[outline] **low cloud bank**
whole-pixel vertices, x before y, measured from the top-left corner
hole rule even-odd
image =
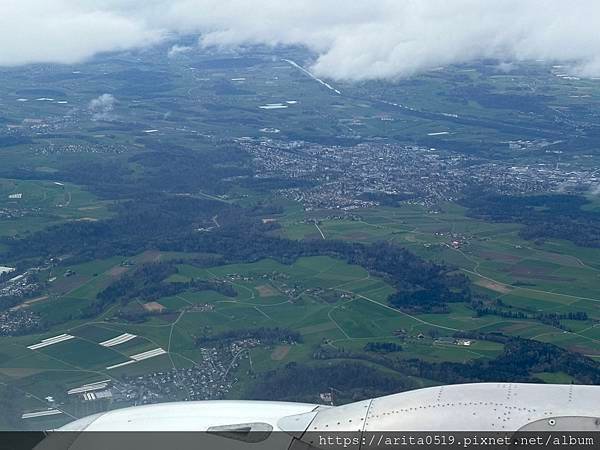
[[[484,58],[495,58],[504,62],[500,70],[510,70],[513,61],[542,59],[566,65],[569,72],[582,76],[600,78],[600,36],[599,32],[600,2],[593,0],[496,0],[492,2],[476,0],[286,0],[98,0],[4,0],[0,20],[0,65],[9,66],[38,62],[75,63],[102,52],[151,46],[173,35],[198,34],[200,46],[232,47],[251,44],[282,45],[304,45],[317,54],[312,70],[319,76],[346,80],[391,79],[409,76],[441,66]],[[171,56],[190,50],[184,47],[172,47]]]
[[[105,93],[94,99],[89,102],[88,108],[92,115],[93,120],[113,120],[113,112],[116,101],[116,99],[113,95]]]

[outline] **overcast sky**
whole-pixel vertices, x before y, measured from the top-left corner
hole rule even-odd
[[[595,77],[600,75],[600,0],[0,0],[0,65],[9,66],[39,62],[76,63],[101,52],[150,46],[178,34],[198,34],[200,46],[233,46],[251,44],[301,44],[313,50],[317,56],[312,69],[320,76],[346,80],[389,79],[408,76],[437,67],[492,56],[506,62],[527,59],[543,59],[565,64],[577,75]]]

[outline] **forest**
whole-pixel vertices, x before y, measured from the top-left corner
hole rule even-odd
[[[504,342],[505,347],[502,353],[494,359],[477,359],[467,363],[445,362],[433,362],[415,358],[405,359],[393,355],[374,355],[323,346],[313,356],[317,362],[303,365],[292,363],[267,373],[258,380],[252,391],[252,398],[271,399],[307,400],[316,392],[327,392],[333,389],[352,393],[353,401],[376,396],[389,394],[409,389],[413,381],[408,376],[421,378],[442,384],[452,384],[478,382],[543,382],[534,374],[544,372],[564,372],[581,384],[600,384],[600,363],[580,354],[572,353],[551,344],[496,334],[494,335],[461,333],[455,336]],[[397,379],[389,374],[389,369],[402,376]],[[305,381],[300,384],[292,382],[300,377]],[[331,362],[327,365],[322,365],[323,361]]]
[[[226,344],[230,342],[248,339],[257,339],[263,344],[271,345],[276,344],[291,344],[304,342],[301,334],[293,330],[281,327],[271,327],[273,328],[262,327],[258,328],[246,328],[234,329],[215,334],[205,334],[197,338],[196,343],[197,346],[206,346]]]
[[[399,352],[403,350],[402,346],[395,343],[387,342],[369,342],[364,346],[363,350],[368,352],[383,353],[388,353]]]
[[[220,264],[253,262],[266,258],[273,258],[285,264],[291,264],[301,257],[326,255],[341,259],[348,263],[361,266],[390,283],[399,292],[390,298],[392,305],[409,311],[444,312],[449,302],[469,301],[471,297],[469,279],[451,267],[424,260],[408,250],[382,241],[371,245],[332,240],[292,240],[276,236],[278,224],[263,224],[261,218],[277,211],[277,207],[261,204],[245,208],[216,201],[192,197],[162,194],[155,196],[145,196],[115,205],[112,218],[96,222],[68,222],[19,238],[4,238],[3,242],[8,248],[8,256],[46,259],[62,255],[70,255],[61,262],[65,265],[120,255],[124,257],[135,255],[147,250],[175,251],[217,255]],[[208,286],[178,284],[160,283],[176,270],[173,266],[144,267],[118,280],[98,295],[97,301],[85,312],[87,318],[104,310],[104,306],[118,301],[125,302],[137,297],[144,298],[175,294],[189,288],[204,289]],[[221,291],[224,286],[209,286],[208,288]],[[214,222],[214,217],[218,217],[218,228]]]
[[[159,263],[146,264],[137,269],[130,274],[126,274],[103,290],[97,295],[94,303],[82,312],[85,317],[92,317],[102,312],[108,306],[118,302],[123,306],[135,299],[146,301],[154,300],[162,297],[173,296],[188,290],[201,291],[212,290],[229,297],[234,297],[238,295],[231,285],[215,281],[198,280],[194,279],[188,282],[165,282],[166,278],[177,273],[177,268],[173,262]]]
[[[346,403],[403,391],[415,388],[416,384],[411,379],[386,374],[382,371],[359,362],[346,361],[328,365],[314,365],[300,364],[292,362],[278,369],[264,373],[253,385],[249,394],[250,399],[316,402],[317,393],[333,392],[336,403]],[[302,379],[302,384],[296,381]]]
[[[591,202],[584,197],[575,195],[555,194],[520,196],[513,196],[484,193],[473,190],[461,200],[462,205],[469,208],[468,215],[475,218],[489,221],[509,223],[519,223],[525,225],[519,233],[523,238],[531,240],[558,239],[564,239],[585,247],[600,247],[600,211],[582,209]]]

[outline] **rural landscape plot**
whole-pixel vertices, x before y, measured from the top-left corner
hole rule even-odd
[[[53,428],[80,417],[113,408],[164,401],[249,398],[338,404],[429,385],[489,381],[599,384],[600,368],[600,261],[597,134],[598,80],[572,79],[548,62],[523,61],[509,73],[498,70],[498,60],[448,66],[392,82],[368,81],[356,83],[326,79],[309,70],[313,55],[302,47],[253,48],[233,53],[209,50],[174,52],[167,43],[138,52],[101,55],[74,66],[34,65],[18,70],[1,69],[0,166],[0,404],[0,427],[12,429]]]

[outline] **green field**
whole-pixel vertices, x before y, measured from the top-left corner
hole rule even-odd
[[[0,236],[14,236],[41,230],[51,225],[73,220],[88,221],[94,221],[109,217],[107,207],[109,203],[101,201],[93,195],[77,186],[70,183],[4,179],[0,178],[0,208],[10,211],[12,217],[0,220]]]
[[[106,55],[87,62],[76,72],[69,66],[35,67],[3,73],[1,125],[24,134],[17,144],[0,144],[0,266],[45,265],[44,259],[57,259],[36,274],[43,289],[20,305],[52,324],[41,334],[0,338],[0,394],[4,386],[15,388],[22,409],[46,408],[50,395],[65,403],[66,419],[96,413],[84,403],[69,402],[65,391],[89,382],[191,367],[202,359],[196,338],[244,328],[283,327],[301,333],[302,343],[253,346],[234,375],[240,380],[228,396],[238,399],[253,380],[246,374],[279,368],[291,362],[314,363],[314,351],[325,348],[365,354],[366,343],[401,343],[403,349],[392,358],[464,363],[501,354],[504,345],[476,339],[469,347],[443,340],[457,332],[501,333],[551,343],[596,359],[600,358],[600,251],[557,240],[527,241],[518,237],[522,225],[486,222],[468,217],[463,207],[448,203],[428,207],[409,201],[394,207],[377,207],[355,210],[344,219],[342,209],[304,212],[302,205],[279,195],[291,180],[257,178],[252,155],[242,150],[244,140],[298,142],[343,148],[359,144],[433,147],[475,164],[484,161],[523,165],[555,164],[556,155],[509,150],[508,142],[577,132],[583,142],[563,153],[561,163],[575,171],[599,165],[587,134],[571,124],[582,120],[583,129],[597,118],[585,108],[597,107],[598,83],[587,80],[571,81],[554,76],[549,66],[522,62],[522,72],[489,74],[490,67],[450,67],[394,82],[334,83],[343,93],[338,96],[282,59],[287,57],[302,62],[312,58],[304,49],[256,49],[254,55],[219,56],[194,51],[168,59],[166,47],[159,50],[146,49],[130,61],[129,55]],[[149,213],[182,198],[210,200],[241,209],[233,212],[259,222],[261,207],[282,226],[267,233],[294,239],[336,239],[366,243],[385,241],[407,248],[423,258],[451,265],[471,279],[473,293],[501,302],[506,310],[540,314],[587,313],[587,320],[561,319],[562,329],[537,320],[475,314],[469,304],[452,303],[445,314],[411,314],[391,307],[387,299],[396,289],[384,279],[356,266],[325,256],[301,258],[288,266],[272,259],[211,267],[194,260],[202,254],[159,251],[155,248],[184,249],[179,241],[193,240],[200,225],[195,218],[178,229],[150,236],[140,247],[130,247]],[[178,283],[209,279],[225,283],[238,294],[231,297],[215,290],[186,290],[175,295],[132,299],[131,306],[166,308],[134,323],[117,314],[123,305],[116,301],[95,317],[81,317],[100,292],[143,264],[177,260],[177,272],[165,281]],[[532,87],[543,85],[545,113],[529,114],[516,107],[493,108],[471,97],[478,89],[488,95],[509,96]],[[13,240],[67,222],[63,245],[27,256],[27,262],[10,252]],[[79,241],[70,239],[73,228],[109,218],[125,219],[106,243],[94,241],[94,231],[86,228]],[[114,92],[116,99],[111,120],[97,120],[89,109],[90,101],[102,92]],[[132,356],[159,347],[168,354],[114,369],[106,369]],[[26,347],[64,332],[77,338],[32,351]],[[535,375],[547,382],[572,382],[568,374],[543,372]],[[136,338],[110,348],[98,344],[127,332]],[[32,422],[33,426],[55,426],[62,418]],[[260,108],[261,104],[285,102],[285,108],[270,110]],[[118,211],[125,202],[138,215],[128,216]],[[600,200],[595,196],[585,208],[599,210]],[[558,110],[568,118],[560,123],[550,119]],[[83,242],[84,250],[69,248],[69,242]],[[385,102],[401,100],[402,108]]]
[[[593,254],[575,255],[534,247],[517,239],[514,226],[479,223],[463,216],[455,209],[431,217],[414,207],[366,210],[361,221],[323,221],[321,226],[328,238],[374,241],[383,238],[393,239],[425,256],[455,263],[471,277],[477,290],[502,299],[508,305],[545,311],[585,310],[591,318],[588,322],[568,321],[573,331],[568,332],[537,322],[489,316],[475,317],[466,304],[452,304],[448,314],[408,314],[388,306],[387,297],[394,292],[393,287],[359,267],[328,257],[301,258],[289,266],[267,259],[253,263],[201,268],[181,262],[170,281],[183,282],[194,279],[221,280],[231,285],[238,294],[233,298],[214,291],[186,291],[178,295],[155,299],[167,309],[167,314],[152,317],[140,324],[128,323],[111,316],[109,311],[102,317],[86,321],[72,321],[56,327],[43,335],[0,339],[3,348],[0,366],[0,381],[8,382],[35,397],[63,392],[94,377],[108,378],[174,367],[187,367],[202,358],[193,338],[204,330],[213,333],[248,327],[284,327],[300,332],[304,342],[282,348],[259,346],[250,351],[254,370],[269,370],[291,361],[309,362],[316,347],[325,343],[333,348],[360,352],[367,342],[395,342],[399,331],[403,333],[401,358],[417,357],[425,360],[463,362],[479,358],[493,358],[502,351],[502,344],[480,341],[466,347],[443,343],[437,339],[462,331],[496,332],[540,340],[591,355],[599,355],[600,328],[591,321],[598,318]],[[88,304],[102,288],[128,270],[121,265],[122,258],[116,257],[70,267],[79,277],[69,286],[55,288],[55,295],[31,305],[35,311],[62,320]],[[105,367],[124,361],[129,356],[159,347],[168,350],[169,354],[110,371]],[[76,339],[32,351],[25,346],[62,333],[72,333]],[[132,333],[139,337],[108,349],[97,344],[123,333]],[[563,291],[558,290],[550,277],[567,275],[578,280],[575,284],[564,283]],[[133,258],[134,263],[181,256],[152,253]],[[291,236],[304,228],[290,220],[283,230]],[[458,236],[464,241],[460,248],[454,249],[444,244]],[[558,374],[540,374],[547,381],[566,379]],[[63,280],[66,269],[51,275]],[[211,305],[211,310],[195,310],[201,305]]]
[[[432,212],[418,205],[405,205],[397,208],[379,207],[359,211],[361,220],[327,220],[327,211],[302,214],[292,208],[280,218],[285,236],[296,239],[316,237],[314,224],[303,223],[305,218],[321,220],[319,226],[327,238],[362,242],[391,241],[408,248],[423,257],[455,265],[472,280],[476,291],[501,300],[511,307],[542,313],[566,313],[577,311],[586,312],[590,320],[577,323],[569,322],[572,332],[565,333],[561,330],[539,324],[534,327],[543,329],[540,333],[525,332],[518,322],[491,316],[474,320],[469,310],[453,308],[452,314],[427,317],[434,324],[460,329],[499,331],[512,335],[532,337],[592,356],[600,354],[600,340],[595,322],[600,320],[600,251],[581,247],[561,241],[548,241],[540,245],[518,237],[519,225],[489,223],[467,217],[463,208],[453,204],[444,204],[439,211]],[[477,321],[488,322],[480,326]],[[460,242],[455,247],[453,241]]]
[[[68,322],[44,334],[13,338],[0,338],[3,349],[0,367],[0,379],[36,396],[61,395],[69,388],[82,384],[94,376],[109,379],[125,374],[145,373],[149,370],[163,370],[173,367],[187,367],[202,358],[192,337],[207,329],[214,333],[238,328],[255,327],[285,327],[300,332],[305,341],[284,349],[257,347],[250,352],[256,370],[268,370],[291,361],[310,361],[315,348],[324,342],[333,347],[360,351],[367,342],[398,341],[393,332],[402,329],[406,332],[403,357],[421,357],[433,361],[466,361],[477,358],[493,357],[502,351],[502,345],[478,342],[469,348],[439,345],[429,334],[435,332],[435,336],[451,335],[455,329],[477,329],[490,324],[488,319],[464,319],[468,312],[458,307],[449,317],[414,317],[386,306],[386,297],[395,290],[388,284],[359,267],[328,257],[299,258],[293,265],[284,265],[268,259],[254,263],[219,266],[208,269],[182,264],[174,277],[182,281],[192,278],[225,280],[237,290],[237,297],[226,297],[214,291],[189,292],[173,297],[160,298],[155,300],[168,308],[169,314],[152,317],[140,324],[126,323],[109,316],[86,321]],[[81,297],[59,297],[38,302],[32,307],[44,314],[65,315],[91,300],[97,289],[79,287],[71,295],[78,291]],[[168,350],[169,354],[114,370],[105,370],[110,365],[125,361],[128,356],[158,347]],[[25,347],[46,338],[68,332],[78,338],[32,351]],[[111,271],[114,261],[76,267],[81,274],[105,273]],[[114,347],[106,348],[97,344],[123,334],[132,333],[139,337]],[[215,307],[210,311],[195,311],[194,306],[210,304]],[[101,279],[101,274],[89,280]],[[44,374],[57,374],[48,378]]]

